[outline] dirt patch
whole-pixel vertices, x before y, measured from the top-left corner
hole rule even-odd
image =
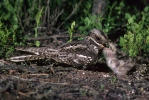
[[[146,66],[144,71],[142,69],[143,67],[136,68],[138,69],[134,71],[134,70],[129,73],[129,75],[125,76],[117,76],[106,67],[106,65],[97,64],[97,65],[90,66],[90,68],[85,70],[71,67],[69,66],[63,66],[58,65],[52,68],[49,66],[38,66],[30,65],[32,66],[12,65],[4,65],[0,66],[0,100],[148,100],[149,98],[149,70]],[[103,70],[103,68],[105,69],[107,70]],[[139,68],[142,70],[138,70]]]

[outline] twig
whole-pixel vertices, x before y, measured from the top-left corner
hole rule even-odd
[[[64,11],[62,8],[61,12],[58,13],[58,14],[54,19],[51,24],[51,28],[55,23],[55,21],[56,23],[58,18]]]
[[[42,86],[46,84],[50,84],[50,85],[69,85],[69,83],[65,83],[65,82],[64,83],[53,83],[53,82],[45,82],[45,81],[36,80],[36,79],[25,79],[25,78],[21,78],[22,77],[14,76],[14,75],[11,75],[12,80],[14,78],[14,79],[17,79],[20,80],[21,82],[39,82],[39,83],[43,84]],[[9,84],[11,84],[11,82]],[[41,85],[40,85],[41,86]]]
[[[47,1],[47,6],[46,6],[44,14],[43,23],[44,25],[46,22],[46,16],[48,20],[47,21],[48,25],[49,24],[49,20],[50,10],[49,6],[50,0]]]
[[[17,91],[19,92],[17,93],[23,96],[28,97],[29,97],[29,95],[25,93]]]
[[[9,65],[10,63],[6,61],[5,61],[2,59],[0,59],[0,62],[5,63],[3,64]]]
[[[83,0],[80,0],[80,2],[78,4],[74,9],[70,15],[58,26],[58,30],[71,16],[73,15],[80,5],[82,1]]]
[[[49,74],[47,74],[41,73],[43,74],[40,73],[38,74],[30,74],[28,75],[35,76],[49,76]]]

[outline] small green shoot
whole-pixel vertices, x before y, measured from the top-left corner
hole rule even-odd
[[[71,42],[72,40],[72,38],[74,30],[75,25],[75,21],[74,20],[71,24],[71,26],[72,27],[68,28],[68,31],[70,38],[68,42]]]
[[[117,79],[116,76],[113,76],[112,80],[111,78],[111,83],[114,84],[115,83]]]
[[[35,19],[36,23],[35,32],[35,37],[34,35],[35,39],[38,35],[38,28],[41,22],[41,17],[43,10],[44,7],[42,7],[40,11],[36,14]],[[40,45],[40,41],[35,41],[35,44],[38,48]]]
[[[105,86],[101,83],[100,86],[100,90],[103,91]]]

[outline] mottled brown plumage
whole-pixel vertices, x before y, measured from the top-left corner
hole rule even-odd
[[[54,49],[47,47],[38,47],[40,48],[34,47],[30,47],[16,48],[16,50],[27,52],[33,55],[20,56],[16,57],[11,57],[10,60],[16,62],[30,60],[47,59],[52,59],[56,61],[56,62],[63,63],[74,66],[78,67],[81,66],[87,66],[87,65],[96,63],[98,60],[98,55],[100,52],[101,54],[104,47],[108,42],[108,39],[106,35],[101,31],[96,29],[92,29],[89,33],[84,39],[80,41],[76,41],[74,42],[68,43],[62,46],[57,47],[59,48]]]

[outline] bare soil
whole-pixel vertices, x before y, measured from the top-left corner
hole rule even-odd
[[[53,67],[47,66],[48,65],[43,66],[39,66],[31,64],[30,66],[26,65],[14,65],[11,64],[7,65],[1,65],[0,68],[0,100],[148,100],[149,98],[149,71],[148,67],[143,67],[146,69],[141,69],[140,71],[138,66],[137,70],[131,70],[127,76],[117,76],[112,72],[109,70],[105,64],[99,64],[93,65],[86,69],[72,68],[74,67],[63,65],[58,65],[58,64]]]

